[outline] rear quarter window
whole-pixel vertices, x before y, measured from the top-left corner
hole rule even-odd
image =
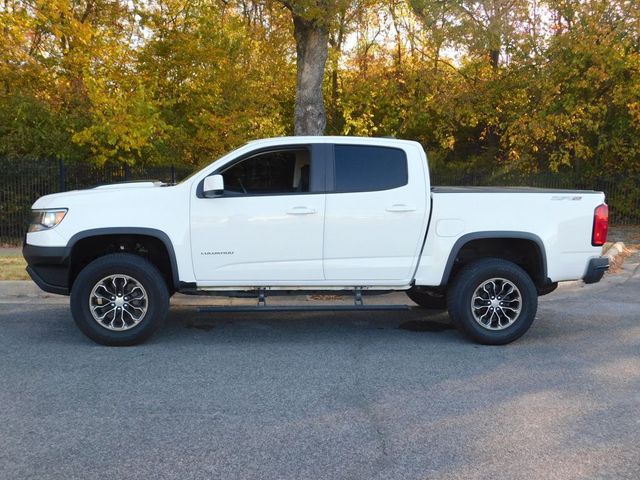
[[[401,149],[386,147],[351,145],[335,145],[335,192],[358,192],[386,190],[400,187],[408,184],[408,173],[406,153]]]

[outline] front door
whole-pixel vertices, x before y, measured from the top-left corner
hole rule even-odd
[[[225,187],[223,196],[205,199],[201,195],[193,197],[191,208],[191,241],[194,272],[198,282],[250,286],[289,284],[300,284],[323,280],[322,250],[325,203],[324,184],[324,171],[312,157],[312,148],[298,145],[290,148],[282,147],[247,155],[215,172],[223,175]]]

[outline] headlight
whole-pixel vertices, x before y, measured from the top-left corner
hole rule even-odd
[[[66,209],[54,209],[50,210],[34,210],[32,213],[32,219],[29,227],[28,232],[36,232],[53,228],[61,222],[65,216],[68,210]]]

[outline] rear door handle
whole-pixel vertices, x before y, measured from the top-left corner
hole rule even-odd
[[[408,212],[415,211],[416,207],[411,205],[403,204],[394,204],[386,208],[386,211],[391,212]]]
[[[287,214],[292,215],[303,215],[316,214],[317,210],[308,207],[302,206],[297,206],[291,208],[286,211]]]

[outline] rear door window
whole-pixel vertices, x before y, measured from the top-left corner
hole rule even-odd
[[[335,192],[357,192],[387,190],[400,187],[406,185],[408,181],[407,157],[404,151],[396,148],[358,145],[335,145]]]

